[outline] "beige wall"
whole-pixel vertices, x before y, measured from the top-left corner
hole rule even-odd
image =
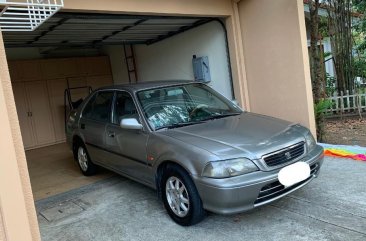
[[[262,0],[242,0],[239,4],[239,11],[242,37],[243,41],[246,72],[246,77],[248,81],[248,85],[249,99],[251,111],[281,118],[300,123],[310,128],[315,135],[315,127],[313,107],[313,101],[311,91],[311,83],[308,62],[303,4],[303,0],[278,0],[274,1]]]
[[[92,11],[110,11],[118,13],[141,14],[177,15],[189,15],[212,16],[230,16],[232,12],[231,0],[153,0],[110,0],[106,1],[96,0],[64,0],[65,5],[64,10],[73,11],[83,11],[87,10]]]
[[[0,35],[0,124],[1,128],[0,143],[0,151],[1,155],[0,164],[0,209],[5,235],[5,240],[23,241],[32,240],[37,240],[40,238],[31,189],[25,156],[23,144],[21,137],[18,119],[15,106],[8,68],[5,55],[5,51],[1,33]]]

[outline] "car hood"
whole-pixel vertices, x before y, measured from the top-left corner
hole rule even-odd
[[[243,112],[242,114],[208,121],[207,122],[168,130],[159,133],[204,149],[214,154],[223,159],[228,158],[234,158],[239,156],[254,159],[258,159],[263,155],[286,147],[299,142],[304,141],[304,136],[294,128],[292,123],[271,117],[261,115],[247,112]]]

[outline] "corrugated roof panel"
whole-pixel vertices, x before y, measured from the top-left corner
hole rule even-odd
[[[48,20],[37,29],[31,32],[3,32],[5,47],[23,47],[40,46],[44,47],[61,45],[62,47],[80,45],[92,46],[96,45],[125,43],[152,43],[168,37],[181,31],[194,27],[200,20],[209,21],[209,18],[199,18],[185,17],[151,16],[104,14],[90,13],[61,13],[56,14]]]

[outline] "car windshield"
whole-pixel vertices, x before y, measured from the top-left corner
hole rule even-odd
[[[139,100],[146,118],[150,126],[155,130],[166,128],[174,128],[201,123],[213,119],[222,118],[242,113],[241,109],[233,103],[214,91],[209,87],[203,84],[195,83],[193,84],[188,84],[165,87],[158,88],[140,91],[137,94]]]

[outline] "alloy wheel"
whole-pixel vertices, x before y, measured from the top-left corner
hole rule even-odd
[[[171,175],[166,182],[166,186],[165,188],[167,201],[171,210],[178,216],[180,217],[184,217],[188,214],[190,206],[188,191],[183,183],[179,178],[172,176]]]
[[[88,157],[86,151],[83,147],[79,147],[78,150],[78,160],[80,167],[82,170],[82,171],[86,172],[88,168]]]

